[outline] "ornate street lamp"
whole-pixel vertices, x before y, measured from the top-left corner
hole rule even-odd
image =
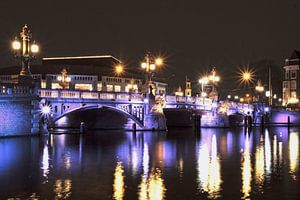
[[[147,113],[151,112],[151,110],[155,103],[155,94],[153,91],[154,87],[152,81],[152,77],[156,68],[157,67],[163,65],[163,59],[161,58],[155,58],[148,52],[145,56],[145,58],[143,62],[141,63],[141,67],[146,73],[147,74],[146,79],[147,89],[146,96],[148,100],[148,104],[146,110]]]
[[[29,30],[27,25],[25,25],[22,29],[21,34],[20,32],[20,37],[15,37],[15,39],[12,43],[12,47],[14,51],[15,57],[20,58],[22,62],[22,68],[20,72],[20,75],[25,76],[31,76],[30,67],[29,65],[32,60],[35,59],[36,54],[39,52],[39,47],[35,42],[34,40],[32,43],[32,35],[30,30]]]
[[[152,90],[152,77],[156,68],[162,65],[163,65],[163,59],[161,58],[155,58],[148,52],[145,56],[144,62],[141,63],[141,67],[147,74],[147,81],[146,79],[149,88],[149,92],[147,93],[152,93],[151,88]]]
[[[209,83],[209,78],[206,76],[202,77],[200,80],[199,78],[199,82],[201,85],[201,97],[206,97],[207,95],[207,94],[204,90],[204,86]]]
[[[69,87],[69,83],[71,82],[71,77],[70,77],[67,75],[68,73],[66,69],[67,68],[63,68],[61,72],[61,76],[60,74],[57,78],[58,84],[63,88],[61,89],[65,89]]]

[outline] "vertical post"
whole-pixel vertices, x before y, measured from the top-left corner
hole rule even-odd
[[[290,128],[290,116],[288,116],[287,121],[288,128]]]
[[[83,134],[85,129],[85,124],[86,123],[82,122],[80,124],[80,133]]]
[[[269,64],[269,90],[270,94],[269,99],[269,106],[272,106],[272,97],[273,99],[272,90],[272,81],[271,76],[272,78],[271,68]]]
[[[261,119],[261,129],[264,130],[265,124],[264,114],[263,116],[262,114]]]

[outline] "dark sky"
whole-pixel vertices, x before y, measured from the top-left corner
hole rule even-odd
[[[285,58],[290,56],[294,49],[300,48],[300,0],[150,0],[87,0],[83,1],[67,0],[32,0],[22,1],[0,0],[0,66],[16,64],[11,55],[9,41],[17,34],[25,22],[29,25],[34,37],[41,45],[42,50],[41,57],[111,54],[124,61],[128,67],[136,67],[148,49],[154,53],[161,53],[167,56],[168,65],[164,72],[166,77],[174,73],[173,82],[184,81],[186,75],[195,81],[199,74],[213,66],[217,68],[227,81],[232,77],[235,78],[238,67],[265,59],[273,60],[278,66],[282,66]]]

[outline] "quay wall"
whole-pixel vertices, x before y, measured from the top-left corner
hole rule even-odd
[[[0,96],[0,137],[14,136],[29,135],[35,135],[39,133],[39,118],[38,107],[39,103],[38,98],[33,96],[19,95],[8,95],[6,96]]]

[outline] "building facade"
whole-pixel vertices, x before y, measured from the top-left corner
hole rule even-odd
[[[282,100],[283,106],[299,106],[300,88],[300,72],[299,74],[300,52],[296,50],[292,53],[291,57],[285,60],[284,72],[283,91],[283,96]]]
[[[43,58],[43,64],[31,68],[33,78],[40,88],[49,89],[79,90],[88,91],[120,92],[142,92],[143,80],[137,76],[135,77],[115,76],[114,67],[121,62],[112,56],[88,56],[86,57],[82,56],[80,57],[67,57],[47,58]],[[0,83],[12,83],[17,75],[19,67],[14,67],[17,69],[10,69],[3,72],[0,71]],[[154,82],[156,90],[156,94],[164,95],[166,92],[167,84],[158,82]]]

